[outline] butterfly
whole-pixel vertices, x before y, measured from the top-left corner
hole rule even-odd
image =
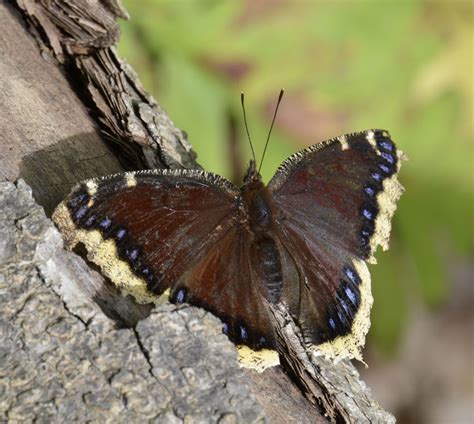
[[[224,333],[234,342],[256,349],[275,348],[275,325],[269,312],[269,305],[283,303],[300,330],[303,338],[309,347],[315,347],[332,356],[359,357],[370,323],[369,315],[372,303],[370,276],[366,263],[375,262],[374,253],[378,245],[387,250],[392,217],[403,189],[397,179],[403,154],[395,145],[387,131],[373,129],[344,135],[314,145],[292,155],[281,164],[267,185],[263,182],[255,161],[251,161],[240,188],[219,175],[193,169],[138,171],[89,180],[75,186],[70,194],[56,209],[53,218],[71,248],[81,242],[86,248],[90,260],[99,265],[103,273],[126,293],[132,294],[139,303],[152,302],[165,292],[172,303],[186,303],[207,309],[222,320]]]

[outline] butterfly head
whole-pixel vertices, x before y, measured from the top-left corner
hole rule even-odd
[[[249,167],[243,179],[244,185],[244,186],[249,187],[249,186],[258,185],[258,183],[261,183],[262,178],[257,168],[256,161],[251,159]]]

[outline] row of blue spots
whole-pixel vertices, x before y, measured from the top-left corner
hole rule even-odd
[[[383,180],[396,172],[396,165],[397,161],[396,152],[396,148],[394,144],[389,138],[385,137],[380,134],[376,134],[375,137],[377,146],[380,151],[380,159],[378,160],[377,167],[382,172],[374,171],[370,174],[371,183],[366,184],[364,188],[364,192],[368,201],[376,206],[375,200],[377,193],[383,189],[382,184]],[[371,208],[366,205],[361,209],[361,215],[363,219],[363,223],[360,232],[360,244],[367,250],[365,254],[369,255],[370,238],[373,234],[375,227],[374,223],[378,212],[377,208]]]
[[[68,205],[72,212],[76,223],[83,223],[84,228],[92,228],[94,225],[102,231],[105,237],[114,239],[117,244],[120,257],[128,261],[135,271],[142,275],[146,279],[149,290],[153,292],[158,291],[160,287],[159,283],[148,266],[140,264],[140,251],[136,246],[127,246],[126,238],[128,231],[121,226],[114,226],[111,218],[107,216],[99,219],[97,214],[90,213],[90,209],[88,205],[90,197],[87,193],[79,193],[70,200]]]
[[[329,338],[332,339],[337,338],[335,337],[345,335],[350,332],[352,324],[352,318],[349,314],[342,311],[338,308],[333,308],[332,313],[329,314],[328,322],[329,326]]]
[[[381,182],[383,178],[379,173],[372,173],[371,178],[375,183],[365,185],[364,192],[366,195],[367,202],[362,205],[360,212],[363,219],[362,223],[362,227],[360,231],[360,243],[364,248],[368,248],[370,237],[372,236],[375,226],[375,219],[378,213],[375,200],[377,194],[381,188]]]
[[[247,326],[241,323],[230,324],[226,318],[220,317],[223,321],[222,330],[223,334],[227,335],[233,342],[238,344],[241,343],[248,345],[255,349],[260,349],[264,347],[273,347],[268,341],[266,337],[260,335],[260,336],[251,335]],[[188,301],[188,289],[185,287],[180,287],[174,291],[170,297],[170,302],[177,304],[181,304]],[[189,303],[192,304],[203,307],[208,310],[215,313],[213,310],[191,300]],[[216,315],[219,316],[218,312]]]
[[[72,197],[68,202],[68,206],[72,213],[73,218],[76,223],[83,219],[87,213],[89,209],[88,204],[90,197],[83,189],[79,189],[79,192]]]
[[[380,157],[384,160],[378,164],[378,167],[388,176],[393,174],[396,170],[397,157],[396,156],[396,148],[393,142],[388,138],[378,136],[380,137],[376,137],[376,143],[380,151]]]

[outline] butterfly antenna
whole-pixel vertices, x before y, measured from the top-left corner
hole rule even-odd
[[[259,174],[262,166],[263,162],[266,152],[270,137],[279,107],[281,101],[284,93],[284,89],[281,89],[276,106],[272,121],[267,138],[262,157],[258,170]]]
[[[255,154],[248,127],[244,102],[244,94],[245,93],[241,92],[241,102],[243,113],[244,122],[246,131],[248,138],[251,150],[254,162],[256,163],[256,158]]]

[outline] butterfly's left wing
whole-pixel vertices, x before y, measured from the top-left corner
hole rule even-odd
[[[150,302],[168,289],[172,289],[181,276],[188,270],[192,262],[206,253],[225,232],[235,224],[235,217],[238,211],[238,188],[223,178],[216,175],[197,170],[156,170],[134,172],[90,180],[76,186],[66,200],[60,204],[53,215],[53,219],[60,229],[68,244],[73,247],[79,242],[85,246],[90,260],[98,265],[114,284],[133,296],[140,302]]]
[[[277,236],[280,241],[282,260],[297,270],[292,281],[297,281],[298,287],[285,287],[282,299],[288,306],[292,315],[299,324],[307,341],[311,343],[328,347],[333,354],[358,357],[370,324],[369,315],[372,299],[370,289],[370,276],[365,262],[376,262],[373,255],[378,245],[387,249],[392,216],[403,189],[397,180],[402,153],[398,150],[387,132],[382,130],[372,130],[346,135],[315,145],[292,156],[284,162],[268,185],[277,209]]]
[[[239,198],[240,191],[228,181],[216,175],[196,170],[155,170],[129,173],[92,180],[77,185],[68,197],[56,210],[53,217],[70,247],[82,242],[86,249],[89,259],[100,267],[102,271],[116,285],[140,302],[153,302],[164,292],[168,292],[173,303],[186,303],[202,307],[218,316],[224,323],[224,331],[234,342],[245,344],[258,349],[274,346],[273,328],[261,288],[263,284],[251,263],[252,243]]]

